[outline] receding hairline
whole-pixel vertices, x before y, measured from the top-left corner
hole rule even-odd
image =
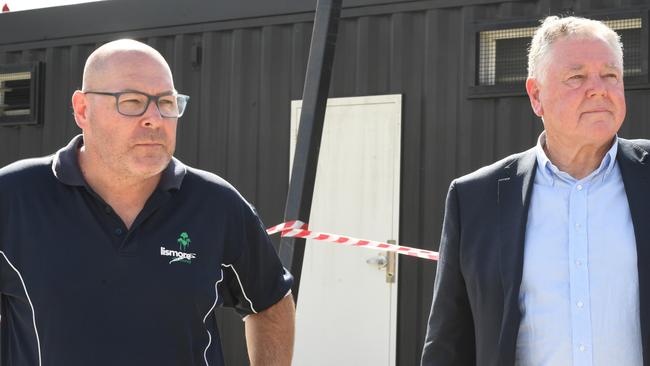
[[[113,62],[124,59],[126,57],[143,57],[148,58],[158,63],[166,69],[171,77],[171,71],[168,64],[162,55],[154,48],[144,43],[129,39],[121,39],[115,41],[109,42],[101,46],[91,53],[84,66],[82,90],[87,90],[92,87],[93,81],[104,71],[111,66]]]

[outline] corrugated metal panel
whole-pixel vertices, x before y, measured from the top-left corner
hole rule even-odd
[[[51,41],[80,37],[95,37],[100,34],[111,34],[132,30],[176,29],[176,31],[189,28],[194,32],[199,29],[205,30],[203,24],[214,22],[226,23],[225,29],[241,28],[243,23],[262,25],[274,23],[279,19],[287,23],[288,15],[309,15],[306,19],[313,19],[313,12],[316,7],[316,0],[290,0],[274,1],[258,0],[220,1],[186,0],[182,2],[167,0],[142,0],[131,2],[114,0],[110,2],[98,2],[84,3],[73,6],[62,6],[26,11],[3,13],[3,20],[0,24],[0,45],[12,45],[26,42]],[[478,4],[498,3],[503,0],[346,0],[343,4],[343,15],[371,14],[377,12],[393,12],[396,7],[404,11],[427,8],[455,7]],[[509,0],[517,3],[528,0]]]
[[[434,1],[412,2],[431,7],[414,11],[391,11],[390,7],[353,9],[358,16],[347,16],[341,22],[330,95],[334,97],[399,93],[403,95],[403,150],[401,208],[401,242],[429,249],[437,249],[447,188],[451,179],[512,153],[531,147],[543,126],[532,113],[526,96],[467,99],[467,87],[471,84],[474,54],[466,45],[471,39],[471,23],[501,19],[533,19],[571,7],[577,11],[610,11],[644,5],[644,1],[620,0],[615,6],[605,1],[540,0],[464,6],[437,8]],[[267,225],[278,223],[282,218],[288,183],[290,100],[301,98],[312,23],[277,21],[269,25],[223,29],[223,24],[201,24],[201,32],[193,25],[147,31],[132,31],[127,34],[142,40],[160,50],[172,66],[177,89],[192,96],[187,113],[179,123],[177,156],[187,163],[219,174],[231,182],[254,203]],[[0,166],[21,158],[52,153],[79,131],[71,115],[70,96],[80,86],[83,61],[97,44],[118,35],[103,34],[81,38],[38,42],[40,48],[0,52],[0,63],[40,60],[46,65],[44,123],[38,126],[0,127]],[[435,263],[413,258],[401,258],[398,333],[398,365],[418,365],[430,305]],[[628,119],[621,132],[622,136],[650,137],[650,102],[647,90],[628,91]],[[230,312],[219,312],[226,361],[232,365],[245,364],[246,354],[242,322]],[[202,51],[201,60],[193,60],[194,49],[199,45]],[[405,9],[402,1],[394,9]]]

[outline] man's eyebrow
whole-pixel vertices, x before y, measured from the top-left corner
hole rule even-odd
[[[161,96],[168,95],[177,94],[177,91],[174,89],[169,89],[171,90],[167,90],[160,93],[155,94],[155,96]],[[124,89],[120,92],[133,92],[145,94],[149,94],[140,90],[127,88],[125,89]]]
[[[579,71],[583,69],[584,69],[584,65],[578,64],[570,64],[568,68],[569,71]]]
[[[609,63],[605,65],[605,68],[610,69],[617,71],[621,71],[619,66],[616,64]]]

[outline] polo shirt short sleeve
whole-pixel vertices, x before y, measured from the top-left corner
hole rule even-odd
[[[53,156],[21,161],[0,169],[0,277],[1,309],[0,330],[1,348],[0,365],[105,366],[154,365],[159,366],[224,365],[214,309],[218,306],[232,307],[243,316],[265,310],[288,294],[292,284],[292,277],[282,266],[253,207],[228,183],[214,174],[189,167],[174,158],[163,173],[159,184],[130,228],[126,227],[114,211],[85,182],[77,161],[77,150],[84,142],[79,135]]]
[[[247,243],[243,245],[231,245],[232,251],[225,254],[225,262],[221,265],[223,269],[222,294],[224,305],[232,307],[244,316],[259,312],[269,307],[279,300],[276,295],[288,292],[286,285],[291,279],[290,275],[286,270],[280,269],[275,261],[269,261],[268,258],[277,256],[274,250],[268,242],[268,237],[261,221],[252,206],[246,204],[241,206],[241,214],[233,223],[233,228],[239,228],[231,232],[232,237],[227,240],[232,243]],[[275,277],[261,276],[258,273],[265,273],[274,274]]]

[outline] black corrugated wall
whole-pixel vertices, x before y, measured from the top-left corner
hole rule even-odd
[[[177,157],[187,163],[222,175],[255,204],[267,226],[281,222],[288,184],[290,101],[301,98],[315,2],[283,1],[283,13],[207,21],[180,13],[175,23],[155,22],[155,11],[144,28],[135,22],[97,24],[97,30],[85,29],[51,38],[37,34],[30,39],[19,35],[25,21],[63,15],[59,9],[0,15],[0,31],[15,30],[16,35],[0,35],[0,65],[39,60],[45,64],[43,124],[35,126],[0,127],[0,166],[22,158],[52,153],[79,131],[71,115],[70,96],[80,86],[83,61],[99,43],[126,36],[140,39],[159,49],[171,64],[178,90],[192,97],[186,114],[179,123]],[[451,179],[532,145],[541,130],[541,122],[532,114],[527,97],[523,96],[468,98],[468,88],[474,81],[473,24],[503,20],[530,20],[570,9],[580,14],[616,12],[625,9],[648,13],[644,0],[524,1],[457,0],[423,1],[350,0],[344,4],[330,95],[336,97],[384,94],[403,94],[403,134],[400,242],[428,249],[437,249],[446,192]],[[413,258],[401,258],[399,278],[398,365],[418,365],[429,310],[435,263]],[[650,138],[650,97],[645,87],[627,91],[628,116],[620,135]],[[228,365],[243,365],[246,357],[242,322],[232,312],[219,312],[223,342]],[[118,1],[84,5],[79,11],[97,20],[119,14],[124,3]],[[27,24],[31,27],[56,28],[54,24]],[[178,24],[187,16],[188,24]],[[258,1],[266,7],[273,3]]]

